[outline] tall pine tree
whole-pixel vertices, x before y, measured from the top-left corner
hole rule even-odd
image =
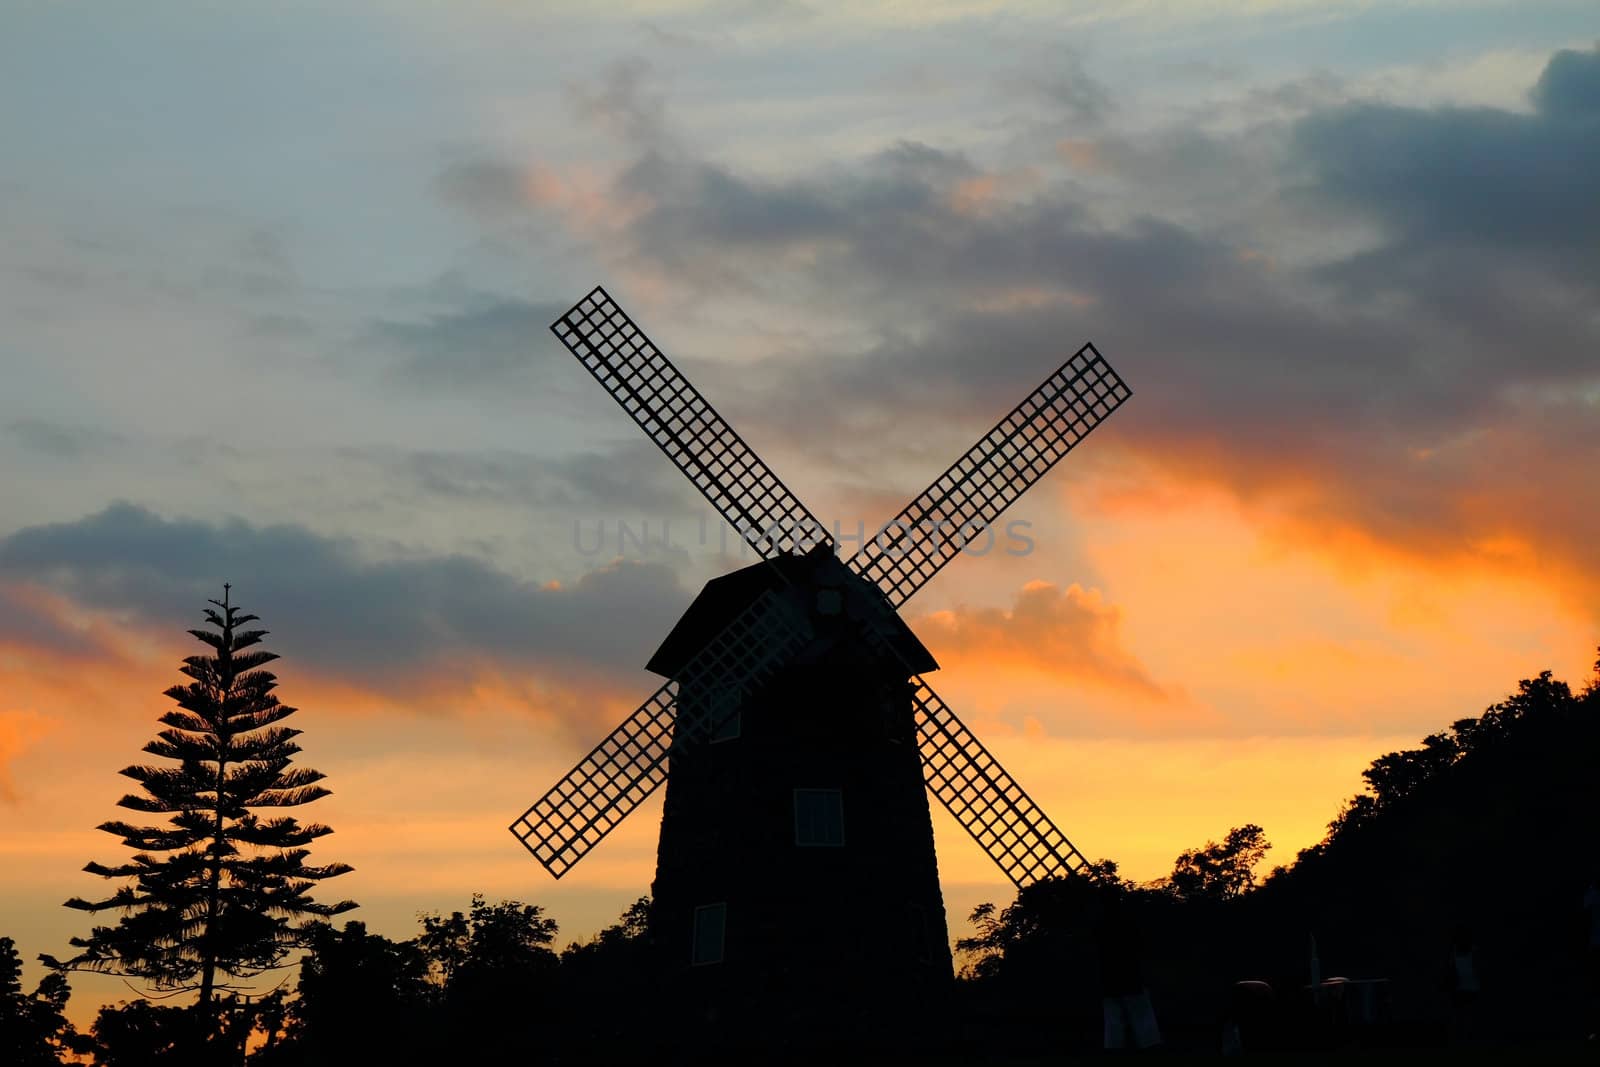
[[[112,867],[91,861],[84,870],[108,879],[132,879],[104,900],[69,899],[65,906],[93,913],[121,911],[116,927],[95,927],[87,938],[70,939],[80,954],[64,962],[42,955],[44,962],[61,970],[87,970],[140,978],[163,990],[199,990],[199,1005],[208,1008],[227,978],[247,979],[280,964],[289,952],[303,943],[306,924],[357,907],[353,901],[319,904],[308,895],[318,881],[351,871],[347,864],[309,865],[309,843],[331,832],[331,827],[256,811],[301,806],[328,795],[320,771],[290,767],[301,731],[279,724],[297,709],[278,702],[275,675],[260,668],[279,657],[256,647],[267,631],[241,629],[258,618],[231,605],[229,586],[204,614],[211,628],[188,631],[211,650],[185,659],[182,671],[191,681],[165,691],[179,706],[159,717],[165,728],[143,750],[177,766],[134,765],[120,772],[142,785],[143,793],[123,796],[118,805],[135,811],[171,815],[166,826],[146,827],[115,820],[99,825],[136,851],[130,862]]]

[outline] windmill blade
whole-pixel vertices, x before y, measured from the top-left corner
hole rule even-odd
[[[769,557],[805,550],[830,539],[824,527],[601,287],[596,288],[550,326],[553,332],[731,525],[759,551]]]
[[[813,636],[805,618],[787,599],[769,590],[744,609],[683,668],[679,678],[662,686],[511,825],[510,831],[556,879],[561,877],[666,780],[668,753],[709,737],[722,723],[711,712],[720,707],[723,717],[731,717],[740,703],[701,700],[681,716],[677,696],[680,684],[689,691],[707,693],[731,689],[744,697],[770,679],[774,668],[798,651]]]
[[[1088,865],[1087,860],[928,685],[916,677],[913,696],[918,741],[927,787],[1019,888],[1042,879],[1076,874]]]
[[[666,754],[671,744],[675,706],[675,683],[669,682],[654,694],[510,826],[511,832],[556,879],[564,874],[666,780]]]
[[[860,575],[878,585],[892,606],[899,607],[962,549],[969,534],[984,529],[1132,394],[1129,388],[1091,344],[1086,344],[905,508],[882,531],[850,558],[849,565]]]

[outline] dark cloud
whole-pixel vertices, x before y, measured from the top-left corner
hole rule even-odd
[[[1149,215],[1109,223],[1075,185],[1049,182],[1021,196],[981,196],[984,174],[962,156],[915,144],[789,178],[756,178],[679,155],[648,153],[623,178],[619,194],[651,203],[628,232],[633,254],[679,284],[707,282],[765,285],[882,324],[880,341],[864,350],[789,352],[743,374],[729,414],[777,425],[830,459],[863,470],[895,446],[909,452],[997,417],[1085,339],[1094,339],[1132,381],[1139,398],[1114,424],[1121,439],[1172,471],[1294,501],[1314,527],[1356,526],[1431,555],[1462,553],[1506,535],[1524,539],[1600,583],[1600,529],[1592,512],[1548,503],[1600,463],[1600,441],[1571,427],[1593,421],[1600,382],[1600,325],[1594,317],[1600,220],[1600,128],[1591,101],[1599,52],[1557,54],[1538,83],[1532,115],[1489,109],[1316,106],[1307,117],[1274,127],[1284,165],[1272,193],[1308,232],[1343,238],[1356,222],[1378,234],[1376,244],[1332,262],[1303,254],[1282,263],[1252,245],[1249,229],[1211,230]],[[1228,158],[1230,137],[1194,131],[1184,140],[1214,162]],[[1544,485],[1540,507],[1527,501],[1527,478]],[[1566,486],[1538,482],[1538,470],[1567,477]],[[1502,510],[1482,505],[1484,498],[1522,502]],[[1503,462],[1506,443],[1515,441],[1517,468]]]
[[[1033,92],[1045,100],[1058,120],[1065,126],[1079,126],[1099,123],[1113,110],[1113,98],[1107,87],[1088,73],[1081,56],[1057,53],[1051,56],[1047,69],[1032,72],[1016,80],[1018,87]]]
[[[510,381],[535,382],[561,349],[548,330],[550,325],[569,305],[502,299],[474,298],[463,307],[436,314],[416,323],[380,319],[371,326],[370,337],[376,345],[400,350],[406,356],[393,370],[400,380],[419,387],[499,387]]]
[[[617,563],[589,573],[570,585],[541,585],[518,580],[477,559],[454,555],[380,561],[365,558],[351,542],[323,537],[298,526],[166,519],[131,504],[119,504],[78,521],[25,528],[0,541],[0,574],[10,583],[27,583],[70,598],[84,608],[113,615],[134,628],[188,629],[225,580],[234,583],[235,597],[274,631],[273,648],[328,675],[396,693],[421,681],[466,683],[484,665],[546,683],[603,682],[608,671],[636,671],[691,597],[670,568],[658,563]]]
[[[1487,108],[1414,109],[1370,104],[1334,109],[1308,116],[1295,126],[1292,145],[1319,196],[1382,223],[1388,238],[1383,248],[1343,266],[1343,277],[1351,283],[1385,284],[1420,262],[1443,266],[1464,250],[1475,253],[1473,270],[1505,259],[1545,266],[1594,291],[1600,278],[1592,267],[1600,241],[1600,81],[1600,51],[1588,53],[1561,51],[1550,60],[1534,91],[1535,113],[1522,114]]]
[[[0,585],[0,640],[17,643],[67,658],[88,657],[105,653],[102,642],[85,630],[74,627],[61,620],[41,598],[27,596],[21,590]]]
[[[435,179],[435,189],[444,200],[469,211],[491,217],[511,215],[528,210],[528,197],[525,174],[519,168],[498,160],[476,159],[456,162],[446,167]]]
[[[95,427],[28,418],[11,421],[5,425],[4,432],[20,447],[36,453],[58,459],[75,460],[97,455],[126,445],[127,439],[121,435]]]
[[[512,452],[450,452],[434,450],[345,449],[352,458],[374,462],[390,471],[425,496],[443,499],[471,499],[524,507],[544,513],[559,512],[592,519],[637,515],[669,516],[683,514],[686,503],[697,506],[699,500],[665,456],[651,443],[642,439],[604,450],[579,452],[559,457],[542,457]]]
[[[1594,120],[1600,117],[1600,44],[1588,52],[1561,50],[1553,56],[1532,91],[1532,99],[1541,114],[1558,119]]]
[[[301,283],[282,236],[270,230],[257,228],[249,231],[229,243],[217,260],[210,265],[201,284],[211,291],[249,298],[279,298],[294,292]]]
[[[727,168],[675,154],[648,152],[619,178],[620,195],[641,197],[654,206],[631,224],[630,236],[639,253],[658,263],[694,274],[707,262],[706,252],[747,250],[769,256],[790,246],[842,241],[854,253],[881,247],[884,257],[892,256],[942,211],[939,201],[957,182],[980,173],[966,158],[913,142],[902,142],[869,158],[861,166],[793,179],[765,181],[744,177]]]
[[[629,57],[613,63],[601,78],[591,81],[574,81],[567,86],[568,99],[578,120],[601,127],[629,143],[640,145],[656,144],[667,136],[665,121],[665,98],[661,91],[652,85],[654,70],[649,61],[640,57]]]

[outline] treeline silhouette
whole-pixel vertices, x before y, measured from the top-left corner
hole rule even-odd
[[[647,898],[635,903],[614,923],[587,941],[556,950],[557,925],[538,906],[512,901],[490,903],[475,894],[467,911],[420,917],[418,935],[399,941],[369,932],[363,922],[310,924],[296,981],[256,995],[225,993],[206,1003],[173,1004],[141,999],[102,1007],[88,1035],[76,1033],[63,1016],[70,990],[60,973],[50,973],[33,994],[24,994],[15,950],[9,939],[0,939],[0,1048],[19,1055],[1,1062],[22,1065],[66,1063],[66,1053],[88,1054],[100,1065],[190,1067],[249,1062],[259,1067],[366,1063],[539,1062],[601,1048],[618,1055],[646,1051],[652,1038],[637,1027],[648,1014]]]
[[[1003,909],[986,903],[971,913],[972,933],[957,943],[960,972],[935,1042],[954,1060],[1058,1055],[1101,1045],[1103,995],[1143,987],[1167,1047],[1205,1051],[1557,1041],[1593,1033],[1600,932],[1600,661],[1593,681],[1577,694],[1547,672],[1523,681],[1511,697],[1404,750],[1378,756],[1364,773],[1366,790],[1343,804],[1322,841],[1258,879],[1269,844],[1262,826],[1249,823],[1178,856],[1168,877],[1136,884],[1105,859],[1083,877],[1032,884]],[[466,911],[420,917],[416,936],[396,941],[335,917],[355,904],[317,905],[308,890],[349,867],[308,864],[308,845],[330,829],[256,811],[309,803],[326,794],[319,772],[291,768],[298,732],[280,724],[294,709],[278,703],[261,636],[225,595],[195,635],[209,650],[184,662],[190,682],[168,692],[178,705],[146,751],[178,765],[124,770],[144,791],[122,798],[124,808],[170,814],[167,828],[102,824],[137,853],[129,864],[87,870],[129,882],[107,899],[68,906],[121,912],[118,924],[72,940],[80,954],[66,961],[40,956],[52,970],[29,994],[13,942],[0,937],[0,1063],[32,1066],[88,1058],[100,1065],[308,1067],[352,1063],[618,1062],[703,1058],[716,1039],[663,1014],[667,955],[652,943],[648,897],[588,941],[556,949],[560,930],[538,905],[473,897]],[[83,969],[139,977],[156,996],[102,1007],[87,1034],[66,1022],[70,971]],[[769,1059],[811,1056],[804,1033],[773,1032]]]
[[[1579,1040],[1594,1033],[1600,980],[1600,887],[1600,665],[1594,681],[1578,694],[1546,672],[1521,682],[1514,696],[1407,749],[1379,756],[1363,774],[1368,789],[1345,803],[1323,839],[1255,885],[1250,871],[1266,844],[1258,826],[1239,827],[1218,843],[1181,855],[1170,877],[1142,885],[1120,880],[1115,863],[1101,863],[1096,881],[1046,882],[1025,888],[1003,912],[984,904],[971,915],[978,932],[962,941],[969,1028],[1031,1050],[1095,1046],[1101,1027],[1096,931],[1109,885],[1129,905],[1142,933],[1144,978],[1168,1045],[1216,1050],[1230,1024],[1242,1024],[1245,1048],[1299,1048],[1353,1043],[1404,1046]],[[1339,1003],[1358,987],[1338,979],[1363,980],[1364,1005]],[[1465,956],[1470,984],[1456,965]]]

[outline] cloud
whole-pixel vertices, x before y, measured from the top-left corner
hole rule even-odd
[[[22,448],[47,457],[60,460],[79,460],[125,446],[129,442],[123,435],[95,427],[60,423],[34,418],[24,418],[8,422],[3,430]]]
[[[241,520],[212,523],[189,519],[166,519],[131,504],[118,504],[78,521],[25,528],[0,541],[0,577],[70,598],[81,610],[114,616],[132,628],[182,630],[196,624],[207,598],[219,596],[223,580],[234,583],[234,597],[274,630],[274,648],[325,676],[396,695],[421,683],[463,689],[484,673],[517,674],[558,688],[611,689],[615,672],[637,670],[691,596],[664,564],[616,562],[566,585],[523,582],[479,560],[458,556],[369,560],[349,541],[326,538],[294,525],[256,526]]]
[[[717,300],[825,312],[766,343],[717,398],[738,425],[770,430],[838,475],[882,486],[921,451],[958,451],[1084,341],[1094,339],[1135,387],[1136,399],[1095,441],[1096,464],[1131,455],[1167,475],[1221,487],[1283,522],[1277,527],[1301,543],[1371,541],[1425,560],[1511,565],[1503,548],[1584,596],[1600,588],[1600,519],[1569,493],[1600,460],[1595,418],[1600,372],[1593,249],[1600,245],[1600,201],[1589,189],[1600,170],[1595,51],[1555,53],[1531,92],[1532,112],[1347,102],[1339,81],[1291,83],[1271,109],[1246,100],[1248,128],[1220,133],[1201,128],[1046,142],[1033,180],[981,165],[962,152],[910,141],[805,169],[757,174],[665,142],[635,139],[638,156],[608,181],[585,185],[589,214],[608,218],[600,251],[659,306],[675,293],[696,309]],[[1256,206],[1230,205],[1219,223],[1160,214],[1147,189],[1181,189],[1199,175],[1209,203],[1230,189]],[[493,336],[502,310],[438,317],[406,337],[436,353],[459,352],[478,328]],[[619,67],[587,105],[627,119],[642,78]],[[1107,168],[1133,177],[1142,193],[1135,205],[1091,184]],[[1082,67],[1069,64],[1063,77],[1084,90]],[[549,202],[570,216],[567,192]]]
[[[97,628],[72,619],[58,597],[53,597],[37,589],[0,585],[0,642],[25,646],[62,659],[88,660],[106,655],[109,651],[106,635]]]
[[[52,731],[54,723],[36,712],[26,711],[0,710],[0,804],[15,805],[20,799],[11,771],[12,764],[39,740]]]
[[[533,510],[542,515],[553,513],[594,518],[640,515],[670,516],[684,514],[686,502],[694,509],[698,500],[654,443],[638,439],[605,449],[576,452],[561,456],[539,457],[517,452],[450,452],[438,450],[346,449],[347,456],[376,464],[423,496],[457,501],[469,499]]]
[[[1055,52],[1046,61],[1050,69],[1036,71],[1008,80],[1007,88],[1017,88],[1035,95],[1047,103],[1062,130],[1098,124],[1114,109],[1114,100],[1107,86],[1088,73],[1082,55]]]
[[[530,201],[526,175],[521,169],[502,161],[490,159],[475,159],[454,162],[446,167],[435,179],[435,189],[445,201],[490,218],[518,213],[527,209]]]
[[[1313,543],[1357,534],[1431,561],[1506,562],[1484,548],[1520,540],[1552,579],[1573,580],[1575,597],[1600,589],[1600,516],[1567,502],[1600,460],[1596,413],[1600,374],[1594,250],[1600,243],[1600,131],[1592,101],[1600,51],[1556,53],[1533,91],[1534,112],[1299,100],[1308,113],[1236,134],[1156,134],[1179,184],[1190,167],[1229,168],[1254,191],[1261,161],[1276,159],[1269,208],[1244,228],[1137,213],[1061,177],[974,205],[971,192],[998,175],[959,153],[911,142],[796,174],[759,176],[680,153],[646,152],[620,175],[611,196],[646,205],[622,231],[631,264],[654,264],[658,284],[681,291],[754,293],[759,299],[828,308],[828,326],[744,366],[728,411],[740,422],[773,426],[845,469],[880,472],[892,453],[962,446],[1086,339],[1094,339],[1136,388],[1136,400],[1095,447],[1133,453],[1174,475],[1227,488],[1244,500],[1294,516],[1293,537]]]
[[[371,338],[378,344],[399,349],[406,356],[393,372],[400,381],[416,387],[500,387],[511,381],[537,384],[559,348],[549,332],[549,326],[568,306],[519,300],[474,298],[465,306],[413,322],[379,320],[371,325]]]
[[[916,630],[936,657],[983,663],[986,667],[1022,667],[1113,689],[1148,700],[1167,701],[1170,695],[1152,679],[1146,667],[1123,646],[1121,609],[1106,603],[1098,590],[1086,590],[1075,584],[1064,589],[1050,582],[1032,581],[1022,588],[1009,609],[964,607],[931,613],[916,620]]]
[[[1452,258],[1472,251],[1466,270],[1491,269],[1509,259],[1524,270],[1530,261],[1558,274],[1568,283],[1594,293],[1593,251],[1600,239],[1600,197],[1594,196],[1600,157],[1600,47],[1590,52],[1560,51],[1552,57],[1531,93],[1536,110],[1529,115],[1489,108],[1422,109],[1370,104],[1335,108],[1309,115],[1295,126],[1292,140],[1297,157],[1310,173],[1314,195],[1382,224],[1386,237],[1383,245],[1336,268],[1342,281],[1367,291],[1400,281],[1415,287],[1417,262],[1446,270],[1452,283],[1462,271],[1450,270]]]
[[[1555,119],[1573,119],[1593,121],[1600,117],[1600,44],[1587,53],[1569,49],[1559,51],[1552,58],[1530,94],[1539,113]]]
[[[642,57],[631,57],[614,62],[601,78],[592,82],[576,81],[568,84],[568,97],[577,118],[601,126],[619,138],[634,144],[656,144],[666,137],[664,95],[651,85],[655,69]]]

